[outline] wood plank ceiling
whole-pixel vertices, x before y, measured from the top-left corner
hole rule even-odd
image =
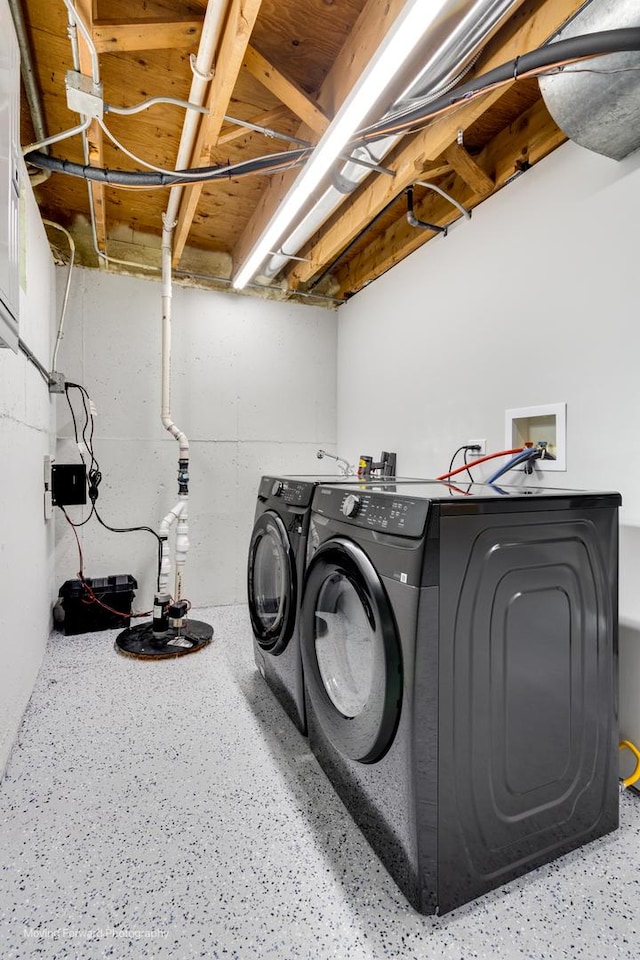
[[[420,131],[403,137],[383,162],[394,175],[372,172],[326,221],[267,288],[250,285],[249,292],[333,304],[348,298],[439,233],[413,226],[407,220],[407,188],[423,179],[437,185],[469,209],[481,204],[566,140],[546,110],[535,79],[524,79],[492,91],[431,122]],[[318,141],[404,3],[400,0],[226,0],[227,13],[205,102],[210,112],[201,118],[191,165],[231,164],[281,151],[293,145],[226,121],[227,115],[314,143]],[[76,0],[76,8],[91,33],[98,53],[105,102],[122,108],[153,97],[188,98],[192,77],[190,57],[197,52],[207,0],[142,0]],[[184,186],[174,238],[174,265],[177,275],[225,289],[299,171],[248,176]],[[168,188],[122,188],[93,183],[97,248],[112,258],[157,266]],[[66,107],[65,75],[73,66],[63,0],[21,0],[48,135],[78,125],[78,115]],[[525,0],[498,33],[489,41],[469,76],[477,75],[545,43],[583,4],[583,0]],[[160,168],[174,169],[185,111],[165,102],[133,115],[105,114],[109,131],[132,153]],[[42,215],[71,229],[79,247],[81,263],[98,264],[91,242],[89,196],[86,181],[55,172],[35,188]],[[88,131],[89,161],[94,166],[128,170],[143,169],[112,143],[94,120]],[[414,214],[421,220],[445,227],[461,216],[457,209],[436,192],[414,186]],[[49,148],[52,155],[83,163],[82,139],[76,135]],[[35,139],[28,106],[23,97],[22,136],[25,145]],[[87,45],[80,38],[80,70],[90,75],[91,61]],[[111,263],[109,269],[133,269]]]

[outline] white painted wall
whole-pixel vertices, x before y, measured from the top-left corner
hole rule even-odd
[[[53,523],[44,521],[43,496],[44,456],[54,453],[53,408],[46,383],[22,354],[0,349],[0,448],[2,452],[2,468],[0,472],[0,604],[4,624],[0,637],[0,777],[6,763],[39,669],[50,628],[53,585]],[[48,243],[30,186],[25,183],[25,267],[20,299],[20,336],[46,368],[50,364],[52,329],[55,313],[54,269]]]
[[[259,478],[264,473],[316,472],[318,447],[335,448],[335,400],[336,314],[324,309],[175,286],[173,300],[173,337],[172,416],[191,441],[190,553],[187,562],[184,593],[196,604],[242,602],[245,598],[246,560]],[[104,477],[97,506],[106,522],[113,526],[156,525],[176,502],[178,446],[160,423],[161,287],[159,281],[134,279],[82,268],[72,284],[66,330],[58,365],[68,379],[84,384],[97,406],[95,449]],[[84,574],[93,577],[130,572],[139,582],[135,608],[149,610],[155,585],[155,543],[149,534],[110,534],[93,521],[79,530],[85,559]],[[57,585],[75,576],[79,566],[73,534],[60,515],[57,524]],[[58,462],[79,460],[73,444],[71,418],[65,402],[58,402]],[[80,507],[68,509],[76,520],[87,515]],[[57,283],[61,295],[65,276],[60,269]]]
[[[541,481],[556,486],[619,490],[623,497],[621,540],[621,733],[640,743],[640,445],[638,441],[640,329],[638,323],[638,212],[640,208],[640,152],[618,164],[568,143],[474,212],[472,222],[459,223],[447,237],[433,240],[340,309],[338,341],[338,451],[350,460],[363,453],[377,456],[382,448],[397,451],[400,474],[430,476],[446,471],[453,449],[472,438],[487,438],[487,450],[503,449],[505,409],[563,401],[567,403],[567,473],[538,474]]]

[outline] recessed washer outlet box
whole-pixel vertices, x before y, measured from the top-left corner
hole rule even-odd
[[[566,471],[566,403],[555,403],[544,405],[510,409],[505,412],[505,446],[510,449],[524,446],[529,443],[533,444],[546,442],[548,451],[555,459],[546,459],[542,461],[536,461],[536,466],[545,471]]]

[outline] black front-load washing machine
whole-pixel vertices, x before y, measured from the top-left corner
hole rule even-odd
[[[260,481],[248,560],[248,605],[254,637],[254,655],[258,668],[273,692],[300,731],[306,733],[301,659],[298,632],[298,618],[307,547],[307,538],[313,492],[320,483],[353,484],[356,478],[311,475],[307,476],[263,476]],[[380,478],[358,485],[359,489],[390,483],[389,478]],[[419,481],[408,478],[397,482],[410,483]]]
[[[321,486],[314,495],[301,617],[301,644],[310,746],[347,808],[409,901],[422,913],[444,913],[617,827],[618,821],[618,775],[616,713],[618,494],[470,484],[464,491],[434,482],[363,493],[356,487]]]

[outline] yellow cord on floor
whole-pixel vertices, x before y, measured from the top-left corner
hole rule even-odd
[[[623,787],[626,788],[636,783],[636,781],[640,780],[640,750],[631,742],[627,740],[622,740],[619,744],[619,749],[627,748],[633,753],[636,759],[636,765],[632,774],[628,777],[622,780]]]

